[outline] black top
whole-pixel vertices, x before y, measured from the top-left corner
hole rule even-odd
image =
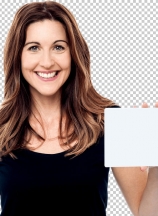
[[[96,144],[93,145],[80,155],[72,159],[72,157],[64,157],[65,152],[54,154],[47,154],[39,153],[28,150],[16,150],[14,153],[18,159],[13,159],[9,156],[3,157],[3,159],[0,163],[0,183],[1,205],[2,209],[1,216],[62,216],[66,215],[71,216],[106,216],[105,210],[107,205],[107,188],[109,168],[104,168],[104,137],[101,137]]]

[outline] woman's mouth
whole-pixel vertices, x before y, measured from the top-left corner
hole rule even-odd
[[[55,72],[48,73],[36,72],[37,75],[43,78],[48,79],[52,78],[58,75],[59,71],[55,71]]]

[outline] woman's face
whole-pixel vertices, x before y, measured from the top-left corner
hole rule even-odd
[[[60,96],[60,91],[62,86],[65,82],[69,76],[71,68],[71,58],[70,51],[68,43],[68,39],[67,39],[65,30],[61,23],[57,21],[51,20],[46,19],[46,20],[33,23],[28,26],[26,34],[26,39],[25,44],[22,51],[21,61],[21,65],[22,73],[25,79],[29,84],[31,94],[35,97],[45,96],[49,97]]]

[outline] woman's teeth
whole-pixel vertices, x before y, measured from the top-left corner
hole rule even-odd
[[[49,74],[43,73],[37,72],[37,73],[40,77],[47,78],[52,78],[56,76],[58,72],[47,73]]]

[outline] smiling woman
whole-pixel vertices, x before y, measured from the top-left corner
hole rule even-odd
[[[70,75],[71,67],[71,56],[67,38],[65,30],[63,26],[60,22],[46,19],[42,21],[36,22],[30,25],[27,30],[26,37],[26,41],[24,47],[22,51],[21,64],[22,74],[25,79],[29,84],[29,89],[32,96],[40,101],[43,96],[51,96],[54,102],[60,97],[61,92],[61,88]]]
[[[111,107],[119,107],[112,101],[103,97],[96,92],[91,82],[90,73],[90,57],[88,47],[78,28],[75,19],[68,9],[58,3],[51,1],[37,2],[24,5],[17,11],[7,38],[4,53],[4,63],[5,81],[4,100],[1,106],[0,113],[0,190],[2,211],[1,216],[48,216],[52,215],[59,216],[67,215],[72,216],[105,216],[107,204],[107,189],[109,168],[104,167],[104,108]],[[156,216],[158,212],[157,205],[158,195],[155,189],[158,185],[158,175],[157,168],[153,168],[150,172],[143,172],[138,168],[113,168],[114,174],[126,199],[131,210],[135,215]]]
[[[5,91],[4,99],[0,111],[0,151],[2,160],[0,163],[0,188],[2,211],[2,216],[49,215],[63,216],[62,215],[76,216],[84,215],[89,216],[94,215],[106,215],[105,211],[107,203],[107,185],[109,168],[104,168],[104,139],[103,135],[104,113],[104,108],[114,105],[114,102],[99,95],[95,90],[92,85],[90,77],[90,57],[88,47],[78,28],[77,24],[73,16],[65,7],[58,3],[51,1],[43,2],[26,4],[17,11],[7,38],[4,53]]]

